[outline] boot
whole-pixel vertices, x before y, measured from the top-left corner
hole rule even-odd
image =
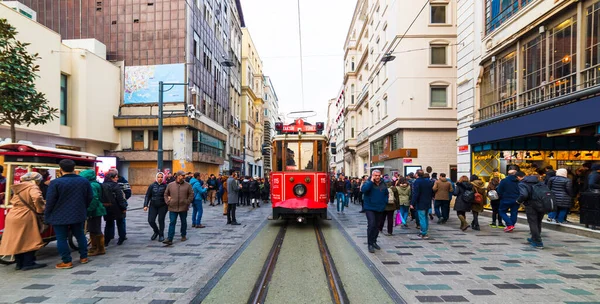
[[[89,256],[93,256],[97,255],[98,246],[98,242],[97,235],[93,234],[90,233],[90,238],[91,246],[88,250],[88,254]]]
[[[95,241],[97,245],[97,249],[95,253],[88,252],[88,256],[92,256],[103,255],[106,253],[104,235],[95,235],[93,239],[92,237],[92,243],[95,239]]]
[[[465,216],[461,215],[458,216],[458,217],[461,223],[460,229],[464,231],[469,227],[469,226],[465,218]]]

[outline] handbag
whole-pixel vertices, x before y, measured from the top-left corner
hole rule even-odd
[[[499,196],[496,190],[489,190],[487,194],[488,198],[491,200],[498,200],[499,198]]]
[[[396,214],[395,225],[396,226],[402,225],[404,221],[401,214],[399,213],[401,212],[397,212]]]
[[[40,213],[37,213],[36,210],[23,199],[20,194],[17,194],[20,201],[31,211],[32,211],[36,218],[38,225],[40,234],[43,234],[49,227],[49,225],[44,222],[44,214]]]

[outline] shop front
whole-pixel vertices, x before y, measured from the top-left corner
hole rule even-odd
[[[392,175],[396,172],[402,175],[406,175],[405,166],[414,166],[412,163],[412,158],[418,158],[418,149],[403,149],[398,149],[389,151],[385,151],[377,155],[374,155],[372,159],[371,170],[379,169],[384,175],[387,174]]]

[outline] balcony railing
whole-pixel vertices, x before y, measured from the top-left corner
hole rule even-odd
[[[364,85],[362,90],[360,94],[358,95],[357,99],[357,103],[360,103],[365,96],[367,93],[368,95],[368,83]]]
[[[363,142],[368,139],[369,135],[369,129],[367,128],[359,133],[357,137],[357,144],[361,144]]]
[[[600,64],[596,64],[598,65],[593,66],[582,71],[583,77],[583,88],[587,88],[600,85]]]
[[[576,81],[577,75],[574,73],[564,77],[528,90],[519,94],[518,100],[516,95],[503,99],[491,105],[480,108],[478,120],[481,121],[485,120],[532,106],[545,103],[555,98],[573,93],[577,90],[577,86]],[[599,83],[599,73],[591,70],[587,74],[590,80],[588,82],[590,85],[586,87]]]

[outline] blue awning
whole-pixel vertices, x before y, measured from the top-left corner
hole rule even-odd
[[[471,145],[525,136],[558,130],[596,124],[600,124],[600,96],[572,103],[508,120],[477,128],[470,130],[468,138]]]

